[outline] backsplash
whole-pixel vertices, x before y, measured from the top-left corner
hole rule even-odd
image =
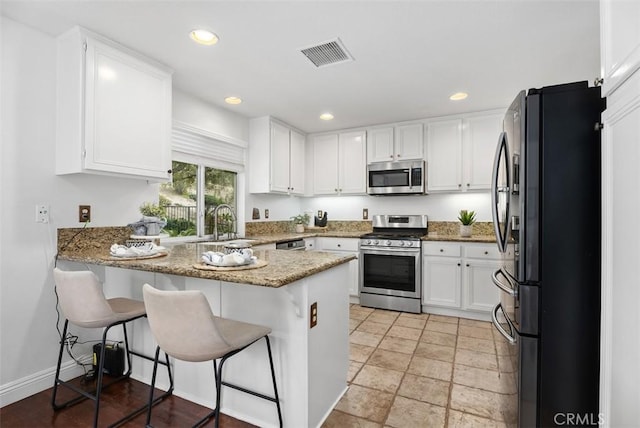
[[[442,221],[429,221],[428,226],[428,234],[434,236],[458,236],[460,229],[460,222],[456,221],[440,222]],[[473,235],[482,236],[488,236],[494,234],[493,222],[477,222],[473,224]]]
[[[290,233],[294,231],[294,225],[292,221],[265,221],[261,222],[249,222],[245,223],[245,236],[254,236],[280,234]],[[370,232],[372,229],[372,221],[334,221],[328,220],[326,228],[307,228],[306,232],[360,232]]]

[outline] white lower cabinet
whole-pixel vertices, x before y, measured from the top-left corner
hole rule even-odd
[[[424,242],[423,247],[423,295],[422,304],[427,307],[425,312],[430,312],[430,308],[452,309],[451,315],[464,316],[464,312],[471,314],[488,314],[499,300],[499,291],[492,281],[492,273],[501,266],[500,254],[495,244],[446,242]],[[446,310],[437,312],[447,314]]]
[[[348,254],[356,256],[357,259],[349,262],[349,279],[348,284],[349,294],[353,303],[357,303],[359,294],[359,238],[343,238],[319,237],[315,239],[315,249],[319,251],[324,251],[341,254]]]

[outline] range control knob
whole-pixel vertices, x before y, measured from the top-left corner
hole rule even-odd
[[[402,247],[406,245],[404,241],[398,241],[398,244],[396,244],[400,247]]]
[[[391,246],[392,242],[393,241],[387,240],[386,240],[384,244],[386,246]]]
[[[377,240],[373,240],[372,243],[372,245],[378,245],[379,243],[379,241]]]

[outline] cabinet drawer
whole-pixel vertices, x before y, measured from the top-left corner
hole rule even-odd
[[[423,255],[428,256],[441,256],[456,257],[460,257],[461,253],[461,247],[459,244],[439,242],[437,243],[433,242],[429,242],[424,244],[423,249]]]
[[[471,245],[467,244],[465,251],[465,257],[470,258],[485,259],[489,259],[496,260],[501,258],[501,254],[499,250],[496,245]]]
[[[319,238],[319,243],[318,247],[322,250],[331,251],[357,251],[359,250],[358,246],[359,240],[354,238],[355,239],[343,238]]]

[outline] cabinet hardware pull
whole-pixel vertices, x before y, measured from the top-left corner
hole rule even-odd
[[[390,158],[393,158],[393,155],[390,155]]]
[[[169,174],[172,174],[173,170],[172,172],[172,169],[171,169],[167,170],[168,175]]]
[[[445,250],[441,249],[438,251],[442,252]]]
[[[461,263],[457,263],[457,266],[461,266]]]
[[[470,183],[467,183],[466,186],[469,187],[470,187]]]
[[[488,255],[488,251],[485,251],[484,254],[487,255]]]
[[[459,189],[461,187],[463,186],[460,184],[458,184]]]
[[[466,266],[467,267],[471,266],[467,263]]]

